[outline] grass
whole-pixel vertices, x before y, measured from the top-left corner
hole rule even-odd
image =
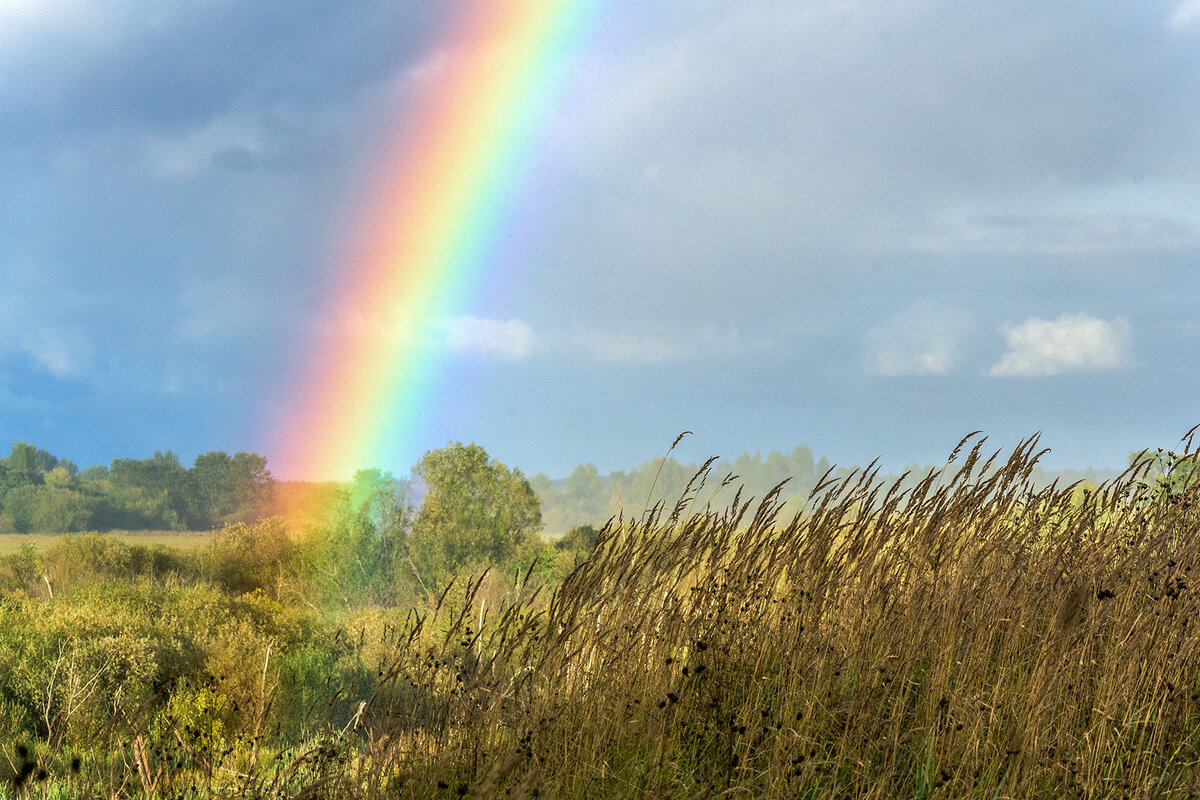
[[[112,531],[100,534],[101,536],[112,537],[127,543],[146,546],[163,545],[173,549],[192,550],[211,540],[213,532],[205,531]],[[50,534],[44,533],[22,534],[10,534],[0,534],[0,556],[12,555],[20,551],[22,545],[31,544],[38,553],[43,551],[65,536],[79,534]]]
[[[418,754],[399,746],[419,723],[403,705],[381,707],[367,718],[368,741],[390,744],[349,748],[360,768],[345,790],[366,797],[433,797],[441,784],[471,796],[612,797],[1188,797],[1200,790],[1200,606],[1190,576],[1200,565],[1200,514],[1194,503],[1195,483],[1184,493],[1163,492],[1137,468],[1092,493],[1054,487],[1035,492],[1027,481],[1037,454],[1032,439],[999,466],[976,445],[956,467],[929,474],[912,489],[880,485],[869,471],[819,487],[805,514],[779,521],[777,499],[691,513],[689,493],[678,506],[608,525],[592,554],[543,607],[520,599],[505,612],[530,619],[523,632],[493,626],[484,664],[439,656],[465,682],[439,699],[445,724],[423,728],[432,741]]]
[[[1144,462],[1097,488],[1033,487],[1028,479],[1039,455],[1033,438],[1003,459],[963,440],[948,468],[885,486],[871,469],[819,484],[801,514],[783,519],[777,491],[753,504],[736,498],[726,509],[697,507],[711,474],[703,470],[678,504],[607,524],[588,559],[549,595],[521,582],[503,599],[488,599],[486,576],[450,589],[432,606],[353,633],[374,682],[355,711],[333,719],[291,750],[259,746],[207,758],[202,767],[154,771],[180,753],[146,756],[141,772],[95,772],[101,797],[133,794],[155,774],[158,793],[198,796],[396,798],[465,797],[611,798],[1179,798],[1200,796],[1200,565],[1200,470],[1168,491]],[[106,728],[114,753],[145,734],[134,719]]]

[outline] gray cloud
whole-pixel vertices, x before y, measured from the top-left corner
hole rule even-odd
[[[935,233],[948,213],[986,214],[1000,204],[1024,215],[1035,211],[1021,202],[1074,206],[1079,192],[1137,183],[1144,199],[1200,177],[1192,132],[1200,122],[1200,100],[1176,76],[1196,69],[1200,57],[1166,45],[1161,15],[1149,6],[1136,15],[1125,5],[1091,6],[1088,13],[1034,6],[980,7],[929,1],[904,4],[854,3],[773,6],[727,5],[681,30],[592,64],[559,126],[558,146],[573,154],[580,174],[613,188],[624,204],[599,211],[614,231],[629,221],[612,213],[622,207],[660,207],[708,248],[710,262],[690,265],[710,272],[746,241],[773,241],[782,252],[905,249],[914,236]],[[655,217],[645,234],[632,225],[631,235],[679,238]]]
[[[0,99],[8,109],[21,109],[21,122],[14,128],[35,137],[51,133],[56,137],[108,127],[144,129],[168,134],[229,110],[273,104],[289,98],[315,106],[334,102],[345,93],[386,78],[437,27],[447,10],[422,3],[372,3],[309,5],[301,12],[273,3],[248,5],[224,1],[188,5],[165,5],[147,0],[68,1],[60,3],[28,4],[7,10],[0,48]]]

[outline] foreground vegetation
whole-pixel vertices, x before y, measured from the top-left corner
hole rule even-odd
[[[68,538],[40,555],[29,549],[0,563],[0,741],[13,771],[8,795],[56,796],[409,797],[1189,797],[1200,789],[1200,668],[1194,574],[1200,574],[1200,474],[1189,438],[1181,453],[1141,458],[1121,476],[1100,486],[1035,488],[1036,439],[1002,459],[967,440],[944,468],[901,483],[882,483],[871,469],[817,483],[802,513],[783,518],[778,493],[708,505],[731,491],[705,466],[677,503],[609,522],[593,544],[581,533],[555,548],[528,536],[499,543],[486,560],[458,557],[487,544],[450,525],[451,497],[432,492],[439,518],[378,490],[345,504],[328,526],[297,536],[277,520],[233,526],[193,553],[141,547],[98,536]],[[473,456],[475,468],[501,482],[512,477]],[[455,530],[455,547],[439,545],[438,530]]]

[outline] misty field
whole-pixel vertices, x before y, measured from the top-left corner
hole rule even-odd
[[[191,555],[108,556],[100,538],[73,540],[71,546],[115,567],[59,580],[54,598],[36,596],[36,570],[26,563],[26,594],[13,589],[0,604],[0,733],[13,776],[0,796],[331,798],[525,797],[1052,798],[1194,797],[1200,795],[1200,603],[1193,587],[1200,563],[1198,476],[1189,438],[1182,453],[1142,459],[1119,477],[1098,486],[1033,488],[1036,439],[1001,457],[966,439],[945,468],[888,484],[869,469],[817,484],[803,512],[783,519],[777,495],[706,504],[733,491],[705,467],[679,501],[608,523],[589,549],[573,553],[552,547],[489,571],[460,574],[439,591],[419,591],[407,601],[361,602],[315,591],[326,569],[277,520],[231,529]],[[8,557],[6,585],[20,586],[18,555]]]

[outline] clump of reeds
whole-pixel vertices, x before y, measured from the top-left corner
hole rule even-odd
[[[1147,458],[1102,486],[1033,488],[1029,478],[1039,455],[1034,437],[1002,461],[965,439],[945,469],[884,485],[872,467],[816,487],[805,512],[781,521],[777,493],[719,510],[689,508],[712,468],[707,465],[678,506],[608,523],[590,556],[543,605],[523,597],[494,612],[474,606],[470,587],[458,610],[439,623],[444,639],[424,661],[398,659],[394,697],[370,710],[362,721],[369,746],[358,752],[355,779],[342,788],[369,796],[714,797],[1157,797],[1194,795],[1200,784],[1200,604],[1192,585],[1200,563],[1199,471],[1183,482],[1151,478]],[[1187,440],[1180,471],[1196,459]]]

